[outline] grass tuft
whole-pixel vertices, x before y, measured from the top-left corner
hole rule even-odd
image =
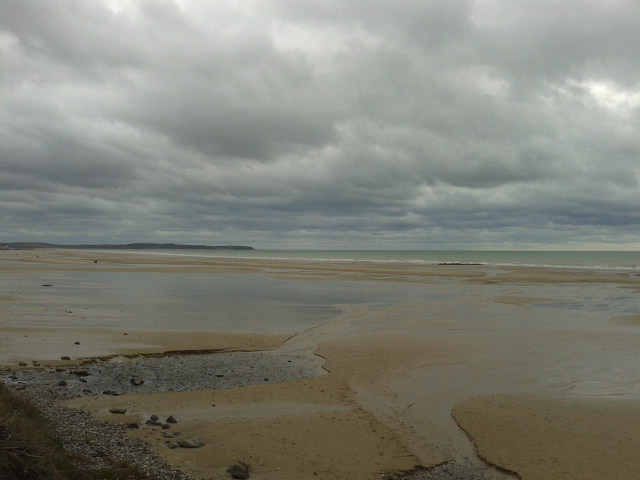
[[[37,408],[24,396],[14,394],[0,382],[0,480],[146,480],[147,476],[136,467],[128,464],[116,463],[110,468],[92,470],[82,467],[86,460],[65,451],[60,443],[51,432],[45,420]]]

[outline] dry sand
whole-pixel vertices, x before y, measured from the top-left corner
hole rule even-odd
[[[89,268],[96,259],[103,270],[169,273],[206,272],[265,275],[282,282],[348,280],[382,281],[391,289],[424,285],[425,299],[379,305],[339,305],[344,313],[329,322],[291,335],[256,335],[227,332],[153,332],[131,329],[30,328],[28,316],[8,318],[9,313],[28,312],[29,297],[0,296],[2,362],[6,364],[22,359],[56,362],[65,348],[75,358],[124,353],[199,350],[205,351],[274,349],[282,354],[321,358],[328,373],[310,380],[220,390],[124,395],[116,401],[128,410],[128,420],[140,421],[152,414],[177,416],[182,436],[200,438],[207,445],[199,449],[168,449],[162,437],[144,428],[133,432],[174,465],[197,478],[228,478],[225,469],[238,459],[250,462],[256,479],[375,479],[384,474],[456,460],[482,466],[475,449],[488,462],[527,479],[640,478],[640,461],[634,453],[640,450],[640,378],[637,373],[638,317],[619,306],[637,296],[640,280],[626,273],[514,268],[499,270],[481,266],[424,266],[297,262],[262,260],[164,257],[87,252],[35,251],[31,252],[0,252],[0,271],[22,272],[27,264],[29,276],[42,271]],[[71,401],[70,405],[88,410],[103,420],[124,421],[108,411],[115,399],[107,396],[90,396]]]

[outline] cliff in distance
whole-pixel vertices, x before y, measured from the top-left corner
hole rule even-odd
[[[216,250],[254,250],[254,248],[249,246],[229,245],[218,246],[200,245],[192,245],[169,243],[165,244],[155,243],[106,244],[87,244],[67,245],[33,242],[16,242],[14,243],[0,243],[0,249],[11,250],[38,249],[54,248],[61,249],[87,249],[92,250],[101,249],[110,250],[121,249],[131,250],[154,249],[156,250],[179,249]]]

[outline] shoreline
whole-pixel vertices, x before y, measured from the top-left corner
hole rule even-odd
[[[564,254],[589,253],[593,254],[604,253],[627,254],[634,256],[623,264],[593,265],[562,263],[518,263],[501,261],[496,258],[490,260],[473,258],[460,260],[448,256],[449,253],[475,254],[494,253],[499,251],[406,251],[410,253],[416,253],[416,257],[400,258],[379,258],[374,254],[383,254],[387,251],[371,251],[372,256],[344,256],[344,252],[360,253],[360,250],[346,251],[335,251],[339,254],[331,255],[334,251],[317,251],[319,253],[326,253],[327,257],[319,257],[312,255],[315,251],[303,251],[301,256],[291,255],[297,251],[282,251],[284,256],[277,256],[278,250],[265,251],[266,255],[260,256],[260,250],[253,250],[250,255],[208,255],[198,251],[148,250],[63,249],[50,248],[26,250],[0,250],[3,255],[16,257],[21,261],[39,262],[42,253],[45,263],[58,260],[66,254],[67,258],[59,263],[67,263],[70,258],[93,260],[102,258],[109,263],[124,265],[135,263],[148,265],[167,264],[161,260],[170,259],[169,264],[179,263],[189,265],[234,265],[243,263],[261,265],[330,265],[334,267],[347,266],[365,266],[387,268],[396,268],[481,267],[498,269],[543,270],[561,271],[617,273],[640,276],[640,267],[637,263],[637,252],[630,251],[616,252],[607,252],[537,251],[532,253],[545,254],[545,253]],[[419,259],[421,253],[441,254],[437,259]],[[529,251],[513,251],[512,254],[525,253]],[[405,251],[388,251],[394,253]]]
[[[199,478],[228,478],[223,471],[239,458],[253,458],[254,478],[312,478],[315,470],[321,478],[378,478],[382,474],[428,468],[407,478],[455,478],[457,467],[480,478],[501,478],[477,459],[475,446],[487,462],[532,478],[590,478],[585,456],[595,454],[571,448],[573,435],[586,430],[607,432],[607,421],[617,422],[620,438],[628,438],[629,449],[640,449],[640,444],[621,417],[633,420],[640,396],[631,365],[640,340],[633,298],[640,289],[640,279],[628,272],[454,265],[381,265],[238,259],[138,256],[66,251],[0,256],[0,271],[31,280],[23,295],[0,296],[5,332],[3,365],[18,359],[59,362],[62,355],[86,359],[99,346],[105,354],[162,354],[167,351],[208,350],[262,350],[264,355],[303,359],[329,372],[319,377],[223,389],[130,393],[117,397],[139,421],[151,411],[175,413],[186,436],[201,437],[207,446],[196,450],[169,449],[161,439],[139,429],[128,435],[146,441],[164,460]],[[314,288],[338,285],[356,289],[383,287],[396,293],[383,301],[333,305],[342,312],[330,319],[288,334],[272,335],[236,332],[135,329],[135,321],[124,331],[114,311],[113,328],[81,330],[79,318],[67,330],[29,328],[30,316],[51,302],[60,300],[55,291],[43,300],[38,274],[88,271],[137,275],[142,279],[158,273],[173,275],[234,275],[233,279],[261,278],[285,287],[304,284]],[[567,458],[550,460],[544,449],[535,447],[541,458],[533,459],[511,436],[492,433],[502,418],[512,418],[520,430],[530,432],[532,446],[541,439],[566,446]],[[567,426],[556,415],[545,431],[538,428],[537,409],[558,413],[568,404],[580,408],[582,398],[598,398],[598,421],[590,424],[577,414]],[[108,413],[115,397],[89,394],[64,403],[102,420],[119,422],[123,419]],[[629,459],[625,448],[607,464],[612,478],[638,478],[640,463]],[[487,397],[500,402],[500,410],[484,402]],[[70,320],[62,309],[50,318]],[[122,358],[116,361],[131,366],[138,360]],[[507,393],[527,401],[508,401]],[[631,409],[618,408],[623,397]],[[107,325],[111,317],[102,315],[99,320]]]

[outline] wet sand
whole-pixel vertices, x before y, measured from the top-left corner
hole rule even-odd
[[[640,462],[632,453],[640,450],[638,411],[640,396],[637,356],[640,337],[636,310],[640,279],[626,272],[474,266],[431,266],[329,262],[306,262],[115,254],[104,252],[33,251],[29,252],[0,252],[0,272],[31,279],[34,287],[0,292],[2,364],[14,364],[21,360],[57,363],[63,354],[76,359],[102,355],[183,351],[236,351],[269,349],[275,354],[295,356],[321,362],[326,373],[316,378],[227,389],[123,395],[116,400],[136,420],[152,414],[177,416],[182,436],[201,438],[207,445],[200,449],[168,449],[163,438],[146,429],[132,431],[169,462],[197,478],[228,478],[225,469],[239,458],[253,464],[253,478],[353,478],[366,479],[455,460],[482,467],[475,450],[488,462],[527,479],[640,478]],[[173,331],[136,329],[136,321],[114,311],[93,319],[101,328],[87,328],[92,318],[71,318],[62,305],[55,305],[55,313],[44,318],[39,279],[48,272],[82,271],[97,268],[103,273],[172,274],[207,273],[260,276],[281,284],[283,289],[303,281],[315,286],[337,282],[380,286],[395,293],[390,299],[331,305],[342,313],[313,326],[286,333],[181,330],[179,321]],[[98,394],[69,401],[70,405],[88,410],[101,419],[119,422],[123,419],[109,413],[115,399]],[[30,324],[30,318],[64,322],[64,329]],[[589,436],[593,445],[610,444],[605,448],[584,448]]]
[[[519,396],[498,395],[477,397],[466,401],[454,407],[453,416],[475,441],[481,456],[491,462],[517,472],[524,478],[534,478],[592,480],[613,478],[630,480],[638,478],[638,432],[640,428],[640,406],[636,400],[589,398],[548,398],[536,396]]]

